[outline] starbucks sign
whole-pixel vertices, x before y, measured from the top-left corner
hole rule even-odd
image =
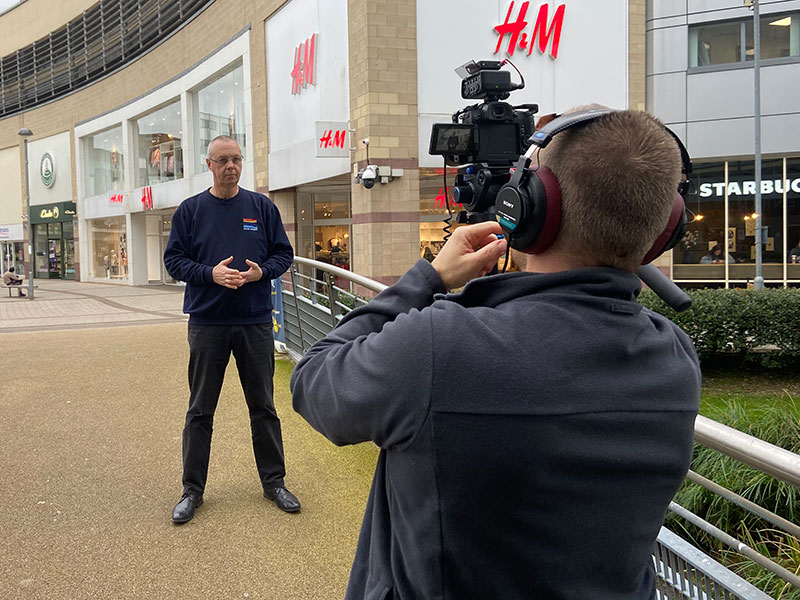
[[[50,153],[45,153],[42,157],[40,165],[40,174],[43,185],[48,188],[52,188],[55,181],[55,167],[53,158]]]

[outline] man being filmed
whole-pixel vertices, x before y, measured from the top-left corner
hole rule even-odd
[[[457,229],[432,263],[420,260],[393,286],[347,316],[298,363],[292,378],[294,408],[337,445],[372,440],[381,449],[347,591],[347,599],[390,598],[649,600],[654,597],[653,547],[669,502],[685,476],[690,460],[700,384],[699,364],[689,338],[669,320],[642,307],[636,300],[642,285],[634,272],[666,225],[680,177],[681,161],[676,143],[656,119],[642,112],[621,110],[556,135],[539,158],[560,181],[564,215],[554,244],[537,255],[516,256],[524,271],[481,278],[506,251],[499,224],[490,221]],[[466,285],[460,293],[437,298],[435,294]]]
[[[188,523],[202,503],[207,478],[214,416],[228,363],[233,353],[249,413],[255,460],[264,495],[285,512],[299,512],[299,500],[285,488],[285,462],[280,421],[273,402],[274,347],[272,329],[271,280],[280,276],[292,264],[293,252],[277,208],[267,197],[239,187],[243,159],[238,141],[230,136],[218,136],[209,143],[206,163],[214,178],[212,187],[183,201],[174,214],[169,240],[164,253],[164,264],[171,276],[186,283],[183,311],[190,315],[188,325],[190,398],[183,431],[183,493],[172,513],[173,523]]]

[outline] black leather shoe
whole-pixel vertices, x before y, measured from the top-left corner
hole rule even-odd
[[[280,509],[288,513],[300,512],[301,506],[297,498],[283,486],[275,486],[277,487],[265,488],[264,491],[264,497],[275,502]]]
[[[174,523],[185,523],[189,521],[193,518],[196,508],[203,504],[203,500],[202,495],[183,494],[180,500],[174,508],[172,515],[172,519]]]

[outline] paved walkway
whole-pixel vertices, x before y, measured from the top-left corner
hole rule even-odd
[[[4,382],[0,402],[0,600],[94,600],[98,598],[161,600],[336,600],[343,597],[376,457],[373,444],[335,448],[292,411],[288,382],[293,365],[289,360],[276,361],[275,404],[282,423],[289,487],[300,498],[304,510],[294,515],[283,513],[262,497],[250,443],[249,418],[233,360],[229,365],[217,412],[205,503],[191,522],[177,527],[170,522],[171,510],[181,491],[181,432],[188,399],[186,325],[181,310],[182,290],[52,281],[41,283],[35,300],[0,299],[0,378]]]
[[[0,333],[14,331],[29,331],[175,322],[187,320],[182,312],[183,286],[157,286],[135,287],[120,284],[90,283],[62,280],[36,280],[37,287],[34,291],[34,300],[18,297],[14,289],[10,299],[5,289],[0,292]]]

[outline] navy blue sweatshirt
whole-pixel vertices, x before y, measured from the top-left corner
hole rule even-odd
[[[173,278],[186,282],[183,311],[190,315],[190,323],[209,325],[229,325],[266,323],[272,321],[271,281],[285,272],[291,264],[294,254],[277,208],[266,196],[240,188],[237,195],[227,200],[215,197],[207,190],[183,201],[174,214],[170,235],[164,255],[164,265]],[[238,289],[230,289],[213,282],[212,274],[213,266],[233,255],[229,268],[245,271],[249,269],[245,259],[257,262],[263,273],[261,281],[247,283]]]

